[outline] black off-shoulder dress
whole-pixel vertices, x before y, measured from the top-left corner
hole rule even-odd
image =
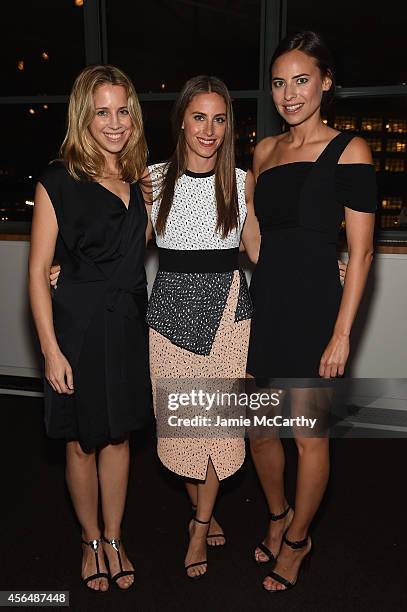
[[[339,229],[344,216],[344,207],[363,212],[374,212],[376,208],[376,184],[374,167],[367,164],[338,164],[339,158],[353,136],[340,132],[326,147],[316,162],[294,162],[270,168],[259,175],[255,192],[255,211],[261,227],[261,246],[259,260],[253,275],[250,290],[254,306],[249,347],[247,371],[257,378],[317,378],[321,356],[332,335],[340,304],[342,292],[338,271],[336,245]]]
[[[146,214],[143,198],[138,184],[130,184],[130,202],[127,210],[121,199],[98,183],[86,180],[76,181],[71,177],[62,163],[57,162],[50,165],[40,179],[49,196],[55,210],[59,230],[56,244],[55,257],[62,269],[52,301],[54,326],[60,349],[67,358],[73,370],[75,392],[72,396],[56,394],[46,382],[45,387],[45,423],[49,437],[78,440],[86,452],[123,438],[128,432],[141,428],[152,416],[148,362],[148,338],[145,317],[147,302],[146,278],[144,265]]]

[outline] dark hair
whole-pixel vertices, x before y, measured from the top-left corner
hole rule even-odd
[[[322,102],[323,107],[330,103],[333,98],[335,90],[335,81],[332,55],[322,38],[319,34],[313,31],[304,30],[288,36],[281,41],[275,51],[271,60],[269,73],[271,78],[272,67],[274,63],[279,57],[288,52],[294,50],[299,50],[311,57],[315,59],[317,65],[323,78],[328,76],[332,80],[332,84],[329,90],[323,93]]]
[[[217,206],[217,224],[216,228],[224,238],[234,229],[238,227],[239,219],[239,214],[235,170],[234,126],[232,102],[226,85],[218,77],[203,75],[199,75],[187,81],[179,94],[172,113],[172,122],[173,134],[176,145],[175,151],[167,162],[162,180],[160,185],[158,198],[160,202],[156,224],[156,230],[158,234],[164,234],[167,220],[172,204],[176,182],[187,168],[187,150],[184,132],[182,125],[186,110],[195,95],[206,93],[216,93],[224,98],[226,106],[226,127],[224,140],[218,151],[215,168],[215,190]]]

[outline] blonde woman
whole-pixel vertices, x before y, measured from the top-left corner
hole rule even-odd
[[[29,264],[29,289],[32,309],[45,362],[45,420],[48,436],[66,439],[66,477],[73,504],[81,527],[83,548],[82,577],[88,587],[97,591],[107,591],[110,578],[120,589],[127,589],[134,583],[134,569],[120,543],[120,530],[125,503],[129,464],[128,433],[142,427],[150,414],[150,400],[146,327],[144,321],[147,301],[144,257],[147,217],[139,182],[145,170],[147,152],[139,103],[133,85],[124,73],[112,66],[91,66],[82,71],[75,81],[69,103],[67,132],[60,153],[60,161],[52,163],[43,174],[36,189]],[[54,253],[62,267],[57,289],[50,295],[48,275]],[[98,516],[99,495],[104,531],[99,527]],[[104,554],[110,567],[108,574]]]

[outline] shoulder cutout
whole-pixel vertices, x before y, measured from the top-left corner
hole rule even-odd
[[[338,162],[340,164],[352,164],[356,163],[365,164],[373,164],[373,161],[371,151],[367,143],[363,138],[356,136],[349,143],[343,152]]]

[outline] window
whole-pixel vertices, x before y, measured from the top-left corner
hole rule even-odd
[[[388,172],[404,172],[405,168],[405,160],[392,158],[386,158],[385,163],[385,171]]]
[[[356,128],[356,117],[346,116],[338,116],[335,118],[334,125],[335,129],[346,131],[347,130],[355,130]]]
[[[407,121],[407,100],[403,97],[392,98],[382,97],[369,98],[351,98],[337,98],[329,108],[327,118],[330,125],[335,126],[345,118],[353,118],[354,122],[353,132],[365,138],[371,148],[376,169],[379,195],[378,222],[380,228],[389,229],[400,229],[398,223],[394,223],[389,219],[407,203],[407,189],[405,175],[407,168],[407,139],[393,130],[402,128]]]
[[[407,120],[398,118],[390,118],[387,123],[385,127],[388,132],[397,133],[403,133],[403,134],[407,133]]]
[[[381,229],[398,229],[399,227],[399,215],[385,215],[387,216],[382,216],[380,225]]]
[[[370,147],[373,152],[381,152],[382,150],[382,142],[380,138],[374,138],[368,137],[366,138],[365,138]]]
[[[3,2],[1,7],[0,50],[2,61],[2,77],[0,81],[0,96],[21,95],[39,95],[66,94],[70,89],[76,75],[85,64],[83,6],[77,6],[73,0],[43,0],[39,2]]]
[[[405,60],[407,53],[407,39],[405,35],[407,28],[407,14],[403,0],[394,0],[389,6],[351,0],[342,0],[338,2],[326,2],[322,0],[313,0],[307,3],[300,0],[287,0],[287,29],[289,34],[304,29],[316,30],[322,34],[334,57],[337,82],[341,87],[351,87],[389,85],[401,85],[407,83],[407,66]]]
[[[367,118],[362,118],[361,123],[361,128],[360,126],[361,131],[368,132],[372,131],[375,132],[381,132],[383,128],[383,120],[380,118],[374,117],[371,117]]]
[[[401,210],[401,209],[403,205],[403,198],[400,196],[386,196],[382,201],[382,208],[385,209],[394,209]]]
[[[388,152],[401,153],[405,153],[406,151],[406,142],[405,140],[397,139],[388,139],[386,146],[386,151]]]
[[[6,221],[30,221],[32,213],[32,205],[36,182],[48,163],[58,157],[58,152],[65,133],[66,119],[66,104],[20,104],[18,105],[1,105],[2,111],[7,118],[2,124],[2,141],[7,143],[7,147],[3,146],[0,152],[0,217],[7,217]],[[14,134],[18,125],[18,139]]]
[[[179,91],[183,84],[195,74],[213,74],[224,80],[230,89],[258,89],[259,80],[260,0],[229,2],[222,0],[209,0],[198,2],[188,2],[181,0],[150,0],[142,4],[120,0],[107,0],[108,61],[121,67],[132,77],[138,92],[154,93]]]

